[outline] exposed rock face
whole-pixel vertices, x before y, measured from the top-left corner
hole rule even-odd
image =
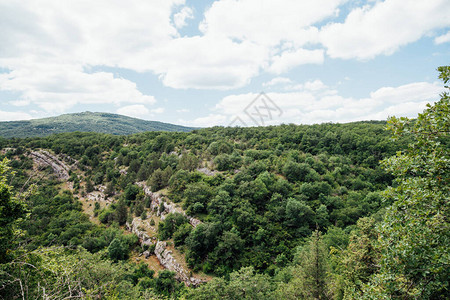
[[[152,238],[143,230],[140,228],[149,228],[154,231],[156,231],[154,227],[151,226],[147,220],[144,221],[137,217],[133,219],[132,223],[130,225],[127,221],[126,225],[127,229],[133,233],[139,238],[141,245],[149,245],[154,244],[155,238]]]
[[[189,286],[191,285],[196,286],[204,282],[201,279],[190,277],[188,272],[178,263],[172,255],[172,251],[166,249],[166,242],[162,241],[158,241],[156,245],[155,252],[156,255],[161,264],[168,270],[176,272],[175,278],[181,281],[185,282],[185,284]]]
[[[197,172],[198,171],[208,176],[213,176],[217,173],[219,172],[215,171],[214,171],[204,167],[205,168],[197,168]]]
[[[35,151],[31,152],[32,159],[38,164],[41,165],[50,166],[53,170],[57,177],[61,180],[65,180],[69,179],[69,175],[68,171],[71,169],[68,166],[61,161],[55,156],[46,151],[42,150],[40,151]]]
[[[147,250],[142,253],[144,255],[145,259],[146,259],[151,256],[150,252]]]
[[[103,192],[99,191],[94,191],[87,194],[86,194],[85,198],[92,201],[97,201],[110,203],[112,202],[111,198],[106,197],[106,196]]]
[[[179,213],[187,217],[191,226],[195,227],[201,223],[201,221],[193,217],[187,215],[182,208],[176,206],[175,204],[168,201],[164,201],[161,197],[158,193],[153,193],[148,186],[146,186],[144,182],[137,182],[136,184],[141,187],[142,187],[144,192],[147,196],[151,197],[151,205],[150,207],[152,211],[156,210],[158,217],[159,215],[163,221],[169,213]],[[164,211],[160,213],[159,206],[164,202]]]
[[[183,282],[188,286],[193,285],[195,286],[205,282],[200,279],[190,276],[190,272],[186,271],[176,260],[173,256],[171,251],[166,248],[167,244],[163,241],[157,241],[155,249],[155,254],[161,265],[167,269],[176,273],[176,279]],[[158,193],[153,193],[147,185],[143,182],[136,182],[137,185],[143,188],[144,193],[151,198],[151,205],[150,207],[151,211],[156,211],[158,216],[163,220],[170,213],[174,213],[176,212],[186,216],[189,220],[190,224],[195,227],[202,222],[201,221],[192,217],[186,215],[184,211],[173,203],[168,201],[164,201]],[[146,228],[156,232],[156,230],[147,220],[143,221],[139,218],[134,218],[132,224],[127,223],[126,225],[129,231],[131,231],[138,236],[141,242],[141,245],[149,245],[155,242],[155,238],[152,238],[142,229]],[[164,202],[164,211],[160,212],[159,206]],[[149,253],[144,252],[143,255],[147,256]]]

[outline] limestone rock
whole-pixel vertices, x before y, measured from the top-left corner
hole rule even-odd
[[[148,186],[143,182],[136,182],[137,185],[143,188],[144,193],[151,198],[151,204],[150,209],[157,212],[157,216],[160,216],[163,221],[168,214],[177,212],[187,217],[191,226],[195,227],[201,223],[201,221],[193,217],[187,215],[183,209],[177,206],[173,203],[169,201],[164,201],[161,196],[157,193],[152,192]],[[164,205],[164,211],[160,212],[159,208],[162,202]]]
[[[141,230],[141,227],[147,228],[151,228],[151,227],[148,223],[148,221],[144,221],[137,217],[133,219],[132,223],[130,225],[127,221],[126,225],[127,229],[133,233],[138,237],[142,247],[144,245],[149,245],[153,244],[152,238],[143,230]],[[146,224],[142,223],[146,222]]]
[[[68,172],[70,169],[65,163],[60,160],[55,156],[46,151],[42,150],[40,151],[35,151],[31,152],[31,156],[35,163],[40,164],[38,165],[50,166],[57,177],[61,180],[68,180],[69,178],[69,174]]]
[[[155,248],[155,252],[156,256],[161,264],[167,269],[176,273],[175,277],[176,279],[184,282],[188,286],[192,286],[190,285],[196,286],[204,282],[201,279],[190,277],[188,272],[178,263],[172,255],[171,251],[166,249],[167,244],[163,241],[158,241]]]

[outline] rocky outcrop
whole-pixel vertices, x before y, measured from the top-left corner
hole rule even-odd
[[[35,163],[39,165],[50,166],[53,170],[58,179],[62,180],[66,180],[69,179],[69,172],[70,168],[64,163],[55,156],[46,151],[42,150],[40,151],[35,151],[31,152],[31,156]]]
[[[70,156],[66,154],[62,153],[58,155],[63,159],[63,160],[72,165],[76,167],[78,166],[78,161],[73,158]]]
[[[219,172],[215,171],[214,171],[204,167],[205,168],[197,168],[196,170],[208,176],[213,176],[217,173]]]
[[[172,251],[166,249],[167,244],[163,241],[158,241],[155,248],[155,254],[161,264],[167,269],[176,273],[175,278],[186,283],[187,286],[192,286],[190,285],[196,286],[204,282],[200,279],[191,276],[175,259],[172,254]]]
[[[141,246],[154,244],[156,242],[156,238],[152,237],[149,236],[145,230],[145,228],[147,228],[155,232],[156,232],[156,229],[152,226],[151,226],[147,220],[141,220],[143,219],[137,217],[133,219],[132,223],[130,225],[127,221],[126,225],[127,229],[136,235],[139,239]]]
[[[141,187],[142,187],[144,192],[147,196],[151,197],[151,204],[150,208],[152,211],[156,211],[158,216],[160,216],[163,221],[167,215],[171,213],[180,213],[188,218],[190,224],[195,227],[201,223],[201,221],[193,217],[187,215],[183,209],[177,206],[173,203],[168,201],[164,201],[161,196],[157,193],[152,192],[148,186],[143,182],[137,182],[136,184]],[[160,212],[160,205],[164,202],[164,211]]]
[[[97,201],[109,203],[112,203],[112,199],[108,197],[101,191],[94,191],[87,194],[86,194],[85,198],[92,201]]]

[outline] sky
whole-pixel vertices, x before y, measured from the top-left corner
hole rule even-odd
[[[116,113],[139,118],[197,127],[271,125],[284,123],[305,124],[367,120],[384,120],[393,115],[412,117],[423,111],[427,104],[437,101],[444,85],[438,79],[437,66],[450,65],[450,1],[446,0],[241,0],[126,0],[63,0],[0,0],[0,121],[24,120],[84,111]]]

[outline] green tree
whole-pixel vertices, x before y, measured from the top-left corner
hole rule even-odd
[[[158,227],[158,235],[159,239],[164,240],[171,238],[175,231],[182,225],[188,223],[188,219],[183,215],[179,213],[175,212],[176,213],[172,213],[168,214],[164,221],[160,222],[159,226]]]
[[[16,227],[18,221],[26,216],[27,211],[24,203],[15,198],[12,194],[10,185],[6,185],[7,175],[10,171],[10,167],[8,166],[9,160],[5,158],[4,160],[0,162],[0,263],[6,262],[13,246]]]
[[[314,213],[312,209],[305,202],[297,200],[293,198],[289,198],[286,205],[286,225],[293,227],[308,227],[312,220]]]
[[[189,298],[201,300],[205,299],[272,299],[272,292],[274,287],[268,275],[256,273],[253,267],[245,267],[237,271],[231,273],[229,282],[221,278],[215,278],[207,284],[203,285],[196,289],[192,290]]]
[[[244,247],[244,240],[240,239],[239,232],[234,228],[231,230],[223,233],[217,246],[214,251],[213,255],[215,258],[217,264],[222,264],[233,268],[234,263],[239,259],[239,256],[242,251]]]
[[[397,155],[383,161],[384,167],[396,177],[396,186],[389,188],[384,195],[394,203],[387,211],[384,219],[379,229],[380,235],[379,241],[381,250],[380,271],[367,288],[367,297],[396,297],[406,299],[446,299],[449,294],[450,260],[448,248],[450,244],[449,208],[450,190],[450,111],[448,85],[446,91],[441,95],[441,99],[433,105],[427,105],[427,109],[414,120],[393,117],[389,121],[388,128],[393,131],[395,137],[404,136],[412,136],[413,140],[406,151],[397,153]],[[438,68],[440,78],[447,84],[450,79],[450,67],[446,66]]]
[[[126,206],[126,202],[122,199],[121,198],[118,202],[115,212],[115,218],[119,225],[122,225],[126,223],[128,214],[128,207]]]
[[[118,238],[115,238],[110,244],[108,247],[108,254],[111,259],[115,261],[122,260],[126,258],[127,254],[127,250],[126,248]]]
[[[291,270],[291,280],[285,285],[281,284],[278,289],[277,294],[278,297],[284,299],[329,299],[331,294],[329,286],[329,274],[330,268],[327,250],[322,237],[319,231],[315,230],[308,241],[304,246],[298,248],[294,258],[294,264],[295,264]]]
[[[178,167],[181,169],[189,171],[192,171],[196,169],[199,163],[199,159],[194,155],[191,153],[187,154],[183,154],[179,162]]]
[[[294,162],[290,160],[283,166],[282,171],[283,173],[289,181],[293,182],[300,181],[305,181],[306,176],[310,173],[311,169],[307,164],[303,163],[301,164]]]
[[[92,181],[88,178],[86,182],[86,193],[90,193],[90,192],[94,191],[94,187]]]
[[[158,273],[158,278],[156,278],[155,283],[155,288],[158,292],[167,296],[171,295],[175,293],[182,288],[181,283],[178,283],[175,278],[175,272],[172,272],[167,270],[163,270]]]
[[[186,189],[184,192],[185,201],[183,205],[185,208],[189,208],[192,205],[197,202],[202,204],[205,208],[213,194],[211,187],[204,182],[195,182],[197,183],[188,184]]]
[[[350,233],[349,242],[348,246],[338,258],[340,267],[340,272],[344,282],[344,295],[345,299],[351,299],[360,298],[363,284],[367,283],[372,275],[378,270],[378,266],[379,252],[375,245],[377,240],[377,233],[375,229],[375,219],[367,217],[358,220],[356,228]]]
[[[173,237],[175,247],[176,246],[180,246],[184,244],[186,239],[189,235],[192,230],[193,227],[190,224],[186,223],[178,227],[178,229],[174,232]]]
[[[155,170],[150,178],[149,177],[148,183],[153,191],[157,191],[167,186],[169,179],[171,175],[171,171],[170,167],[167,167],[164,171],[160,169]]]

